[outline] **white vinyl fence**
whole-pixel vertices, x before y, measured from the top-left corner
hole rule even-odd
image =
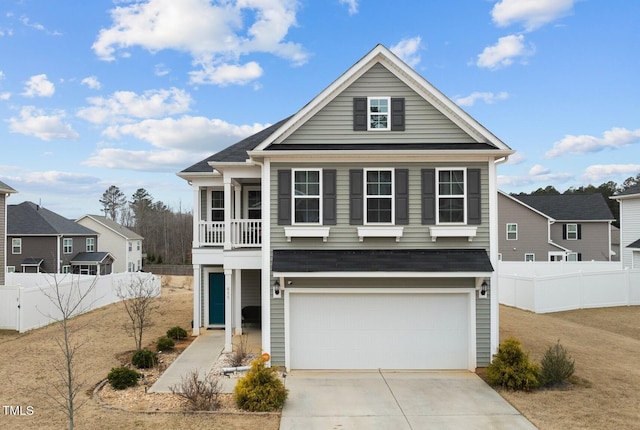
[[[498,266],[499,303],[539,313],[545,313],[587,308],[640,305],[640,269],[622,269],[619,263],[606,263],[602,264],[590,262],[566,263],[553,262],[549,263],[520,263],[500,262]]]
[[[161,285],[160,278],[150,273],[138,272],[131,272],[99,276],[87,275],[64,275],[8,273],[5,281],[6,285],[0,287],[0,329],[16,330],[22,333],[26,331],[45,326],[58,320],[61,314],[59,309],[52,300],[55,296],[56,284],[62,298],[73,303],[90,288],[91,290],[79,308],[77,314],[81,314],[120,301],[117,292],[118,287],[142,282],[151,284],[159,296],[161,291]]]

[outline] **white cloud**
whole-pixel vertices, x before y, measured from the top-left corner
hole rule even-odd
[[[350,16],[351,15],[356,14],[358,11],[358,0],[339,0],[339,3],[348,6],[348,11]]]
[[[117,53],[121,55],[127,54],[127,49],[138,46],[151,52],[169,49],[188,53],[192,56],[194,66],[203,68],[200,75],[209,76],[211,70],[219,70],[228,64],[237,64],[240,56],[256,52],[273,54],[289,60],[297,65],[305,63],[308,56],[300,45],[285,40],[288,30],[296,24],[296,14],[299,3],[295,0],[237,0],[214,4],[207,0],[148,0],[114,8],[111,12],[113,24],[110,28],[102,29],[92,47],[97,56],[106,61],[113,61]],[[219,79],[203,79],[202,83],[218,83]],[[245,78],[258,76],[254,74],[246,74]],[[246,64],[239,70],[247,72]],[[256,68],[252,66],[253,73]]]
[[[86,85],[90,88],[93,89],[100,89],[101,85],[97,77],[93,76],[92,76],[82,79],[81,84]]]
[[[538,164],[535,164],[529,171],[529,175],[531,176],[535,176],[546,175],[550,173],[550,169]]]
[[[526,161],[527,159],[523,152],[517,152],[510,156],[509,157],[505,164],[510,165],[517,165],[522,163]]]
[[[164,64],[160,63],[158,64],[156,64],[154,68],[154,74],[157,76],[164,76],[170,73],[170,69],[165,66]]]
[[[527,31],[532,31],[546,24],[569,14],[573,8],[574,0],[501,0],[493,6],[491,13],[494,23],[500,27],[504,27],[516,23],[522,23]]]
[[[192,100],[191,96],[186,91],[175,88],[170,89],[150,90],[140,95],[130,91],[119,91],[112,94],[110,98],[98,97],[93,97],[86,99],[92,106],[84,108],[78,111],[78,117],[97,124],[108,122],[128,120],[132,118],[150,118],[183,113],[188,111]]]
[[[599,182],[605,180],[609,180],[613,177],[629,176],[627,175],[636,176],[640,170],[640,164],[612,164],[610,165],[592,165],[587,168],[582,176],[582,180],[590,183]]]
[[[414,67],[421,61],[421,58],[419,52],[422,48],[421,43],[421,36],[415,36],[417,37],[403,39],[395,45],[390,48],[391,51],[406,62],[409,66]]]
[[[53,83],[48,80],[46,74],[41,74],[39,75],[35,75],[30,78],[25,85],[25,89],[22,95],[29,97],[51,97],[55,92],[55,87]]]
[[[198,156],[191,151],[180,150],[176,149],[167,151],[129,150],[117,148],[103,148],[83,162],[81,163],[87,166],[100,168],[119,169],[138,171],[175,171],[194,161],[194,155],[201,159],[211,154],[203,153]]]
[[[245,85],[258,78],[264,73],[258,63],[252,61],[246,64],[242,65],[223,64],[216,67],[209,63],[203,63],[201,70],[189,72],[191,83],[200,84],[216,84],[221,86],[225,86],[229,84],[241,85]]]
[[[34,106],[26,106],[21,109],[19,118],[13,117],[8,120],[9,124],[9,128],[11,132],[30,136],[34,136],[46,141],[54,139],[74,140],[78,138],[79,134],[73,130],[72,126],[63,121],[65,115],[64,111],[57,111],[52,115],[47,115],[41,110],[36,109]]]
[[[518,175],[514,176],[498,175],[498,185],[501,187],[517,187],[530,186],[534,184],[538,184],[546,186],[552,184],[556,184],[565,183],[574,178],[574,175],[569,173],[552,173],[546,169],[547,173],[541,173],[534,175],[529,174],[527,175]]]
[[[632,130],[614,127],[610,130],[604,132],[601,138],[589,135],[583,135],[577,136],[571,135],[567,135],[561,140],[553,144],[553,148],[545,153],[545,158],[554,158],[564,154],[583,154],[601,151],[607,148],[612,149],[620,148],[628,145],[640,142],[640,129]]]
[[[264,129],[269,124],[234,125],[218,119],[210,119],[203,117],[185,116],[179,119],[168,118],[157,120],[146,120],[139,123],[119,126],[113,126],[106,129],[103,134],[107,137],[114,139],[127,135],[146,141],[159,148],[179,148],[185,150],[205,151],[212,153]]]
[[[509,66],[514,63],[514,59],[519,58],[523,61],[527,57],[534,54],[534,49],[532,46],[527,49],[524,43],[524,35],[512,35],[501,37],[495,45],[487,47],[479,55],[476,63],[478,67],[491,69],[493,70]]]
[[[2,70],[0,70],[0,80],[5,79],[6,77],[6,76]]]
[[[11,93],[7,92],[2,92],[4,93],[0,93],[0,100],[1,100],[5,101],[10,99],[11,95]]]
[[[508,99],[509,96],[507,92],[502,92],[495,94],[491,92],[474,92],[468,96],[464,97],[458,97],[453,99],[458,105],[465,106],[473,106],[477,100],[481,100],[487,104],[493,104],[498,101]]]

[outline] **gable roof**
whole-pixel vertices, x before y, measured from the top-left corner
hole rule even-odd
[[[606,221],[615,220],[602,194],[572,194],[550,195],[514,195],[512,197],[548,216],[556,220],[563,221]]]
[[[96,232],[73,221],[35,204],[27,201],[19,204],[7,206],[7,235],[73,235],[96,236]]]
[[[639,197],[640,193],[640,184],[638,184],[625,190],[611,197],[613,199],[624,199],[634,197]]]
[[[115,233],[126,239],[137,240],[143,240],[142,236],[118,223],[113,220],[101,215],[94,215],[88,214],[75,221],[77,222],[85,218],[89,218],[109,229]]]
[[[9,194],[12,193],[16,193],[17,191],[5,183],[1,181],[0,182],[0,192]]]
[[[634,242],[630,243],[632,244],[627,245],[627,248],[640,249],[640,239],[639,239]]]
[[[100,264],[105,262],[109,258],[112,262],[116,259],[108,252],[80,252],[73,257],[70,261],[70,264],[75,265],[82,265],[83,263],[87,263]]]

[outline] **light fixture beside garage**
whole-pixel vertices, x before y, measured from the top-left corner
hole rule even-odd
[[[487,293],[487,291],[488,285],[486,281],[483,281],[481,285],[480,294],[482,297],[486,297]]]
[[[277,279],[274,281],[273,288],[273,296],[274,298],[278,298],[281,297],[281,287],[279,279]]]

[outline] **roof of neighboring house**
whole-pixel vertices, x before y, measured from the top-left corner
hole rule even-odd
[[[3,182],[1,180],[0,183],[0,192],[7,193],[16,193],[17,191]]]
[[[109,257],[114,260],[113,256],[108,252],[80,252],[70,260],[70,263],[74,265],[79,264],[88,263],[92,263],[97,264],[102,263]]]
[[[31,202],[24,202],[19,204],[7,206],[7,235],[86,235],[93,236],[98,234],[96,232],[75,222]]]
[[[640,184],[638,184],[625,190],[613,196],[614,199],[620,196],[628,196],[638,194],[640,194]]]
[[[21,264],[23,266],[39,266],[44,262],[44,258],[36,257],[26,257]]]
[[[627,248],[633,248],[640,249],[640,239],[628,245],[627,244]]]
[[[273,250],[273,272],[444,272],[492,272],[493,268],[487,254],[484,249],[439,249],[435,250],[413,249],[394,249],[390,250]]]
[[[77,222],[84,218],[90,218],[108,228],[126,239],[137,240],[143,240],[143,237],[131,230],[125,227],[111,219],[104,216],[98,215],[94,215],[88,214],[75,221]]]
[[[513,195],[512,197],[548,216],[556,220],[583,221],[606,221],[615,219],[602,194],[562,194],[560,195]]]

